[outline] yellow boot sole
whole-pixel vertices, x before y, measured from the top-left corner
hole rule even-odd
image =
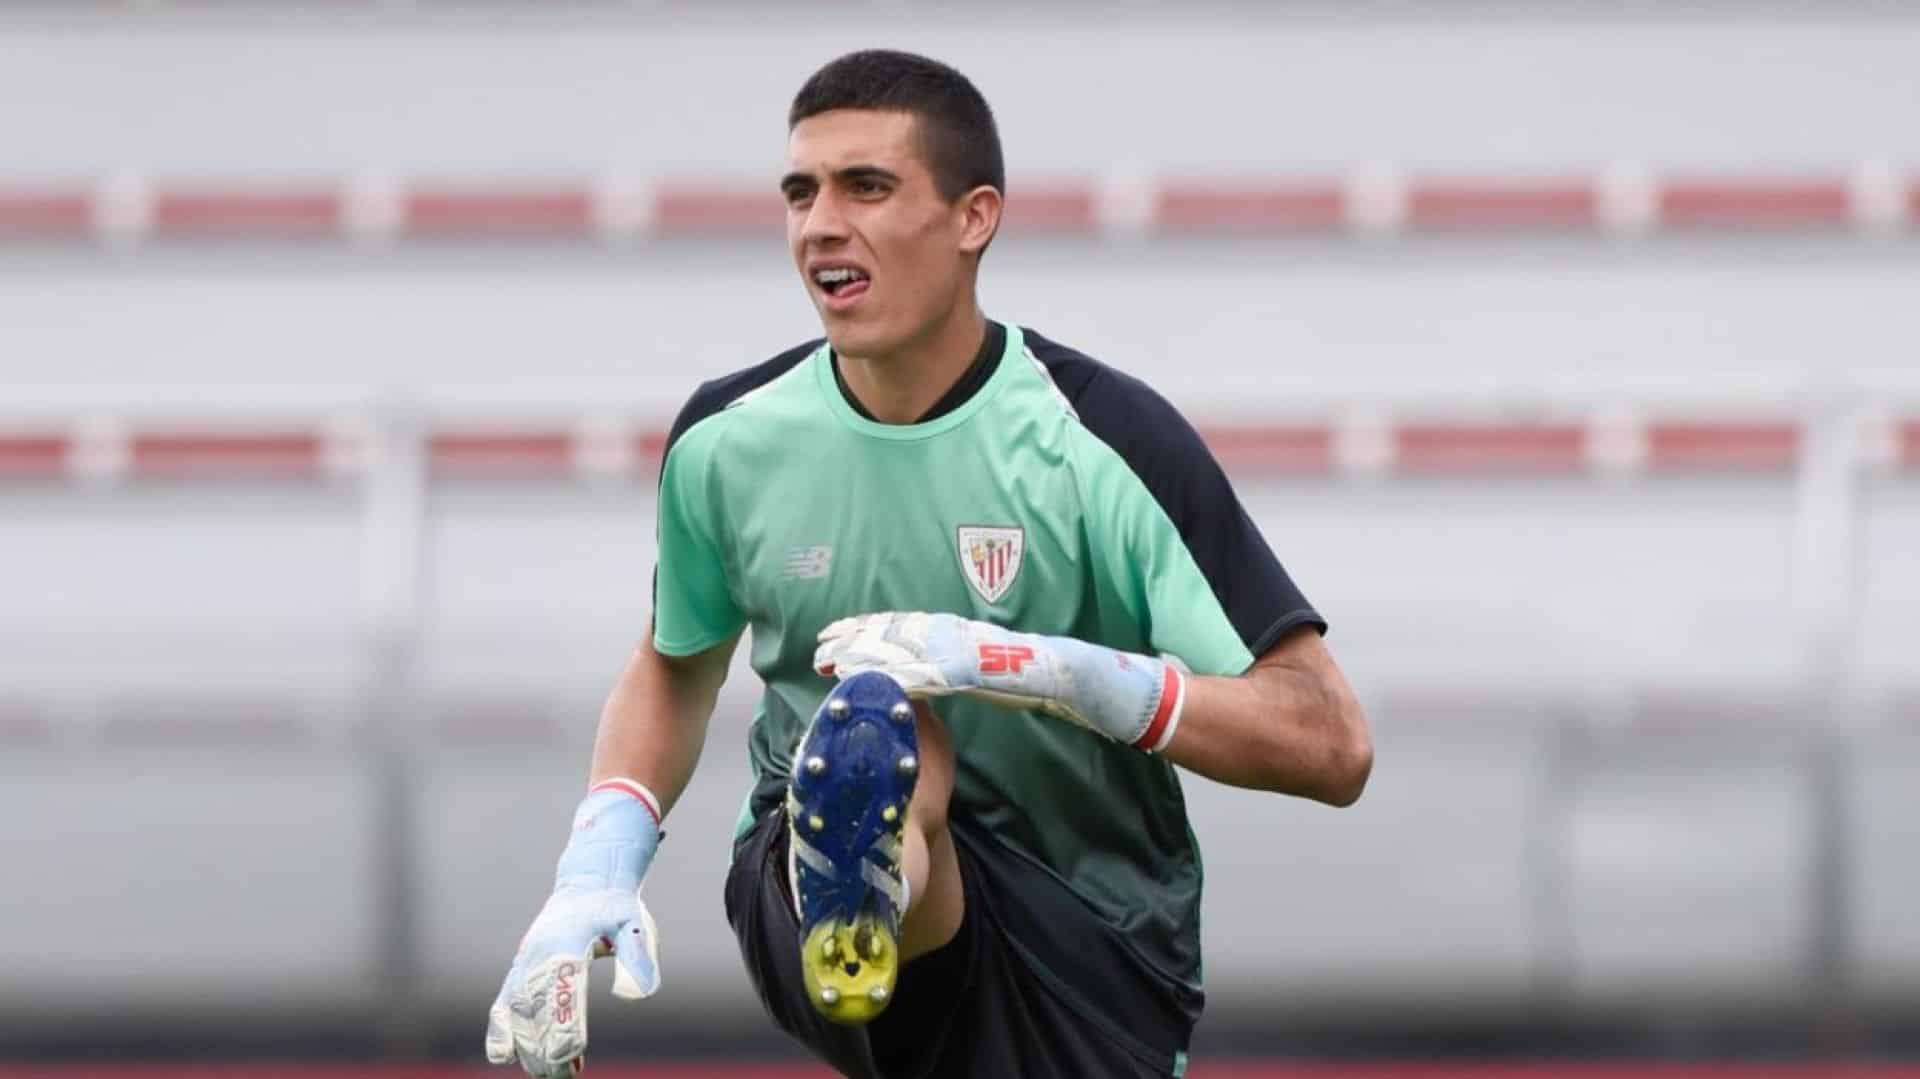
[[[810,932],[802,944],[802,972],[807,992],[817,1011],[833,1022],[850,1025],[865,1024],[879,1015],[891,1000],[898,972],[898,947],[892,933],[877,919],[863,914],[849,924],[836,919],[821,923]]]

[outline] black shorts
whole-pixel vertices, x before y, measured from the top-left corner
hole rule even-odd
[[[1147,968],[1131,947],[1050,873],[957,817],[950,823],[965,888],[966,915],[954,940],[902,968],[891,1005],[865,1027],[840,1026],[822,1017],[808,1001],[799,964],[799,933],[786,879],[787,833],[785,810],[776,805],[737,841],[725,888],[725,908],[756,990],[774,1023],[842,1074],[860,1079],[942,1079],[990,1075],[999,1079],[1119,1079],[1180,1074],[1202,993]]]

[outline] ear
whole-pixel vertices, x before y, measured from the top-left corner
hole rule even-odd
[[[991,186],[982,185],[962,195],[957,204],[961,217],[960,252],[967,254],[979,255],[984,250],[999,228],[1003,205],[1003,198],[1000,192]]]

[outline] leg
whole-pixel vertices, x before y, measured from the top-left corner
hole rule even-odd
[[[1024,860],[1011,859],[983,833],[960,821],[949,833],[968,888],[966,922],[952,945],[967,948],[962,972],[928,975],[945,964],[946,948],[904,966],[897,999],[870,1024],[849,1026],[832,1020],[816,1008],[805,986],[795,941],[798,925],[788,885],[785,811],[774,807],[737,844],[726,887],[726,913],[738,939],[747,972],[773,1022],[839,1074],[862,1079],[907,1075],[938,1079],[970,1079],[982,1075],[1021,1079],[1097,1076],[1103,1079],[1163,1079],[1177,1068],[1177,1051],[1185,1047],[1199,1003],[1160,999],[1157,979],[1144,975],[1133,956],[1091,920],[1086,906]],[[1037,952],[1048,969],[1066,976],[1081,1004],[1069,1007],[1060,993],[1061,982],[1040,983],[1028,961]],[[1007,939],[1022,939],[1027,947],[1016,953]],[[1012,925],[995,913],[1014,915]]]
[[[898,1006],[868,1028],[881,1074],[964,1079],[986,1075],[1014,1079],[1097,1076],[1107,1079],[1159,1079],[1178,1074],[1199,1001],[1186,999],[1155,971],[1147,969],[1118,933],[1059,881],[1030,861],[1013,854],[977,822],[962,814],[949,826],[967,894],[966,918],[956,943],[971,943],[971,956],[964,977],[949,975],[934,983],[915,982],[919,970],[942,965],[941,952],[906,967]],[[915,1017],[914,1006],[928,999],[927,989],[936,989],[952,1011],[938,1020],[909,1028],[899,1021]]]
[[[906,963],[951,941],[960,927],[966,910],[959,863],[947,824],[947,811],[954,783],[954,758],[951,738],[944,725],[924,702],[916,702],[916,730],[920,753],[920,774],[904,831],[903,867],[909,886],[909,904],[902,922],[901,941],[902,962]]]
[[[792,880],[790,806],[765,806],[754,829],[740,841],[728,879],[727,908],[750,977],[773,1022],[837,1071],[859,1079],[904,1075],[960,1079],[986,1074],[1021,1079],[1085,1076],[1144,1079],[1174,1074],[1200,1006],[1197,988],[1182,989],[1149,968],[1061,882],[1005,848],[971,817],[949,821],[946,811],[954,780],[954,756],[946,727],[923,707],[914,723],[880,727],[884,762],[898,763],[896,738],[912,737],[918,784],[877,805],[905,805],[891,834],[898,836],[897,873],[910,881],[906,914],[895,922],[900,981],[882,1010],[859,1016],[821,1005],[822,973],[806,969],[813,953],[794,945],[804,929],[789,885]],[[822,778],[847,774],[850,744],[825,740]],[[811,829],[803,834],[830,844],[838,829]],[[849,958],[861,952],[842,936],[838,954]],[[847,818],[822,801],[824,823]],[[807,774],[804,754],[796,759],[796,774]]]

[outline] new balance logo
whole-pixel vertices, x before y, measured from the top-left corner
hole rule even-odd
[[[783,576],[789,579],[818,579],[826,577],[830,571],[833,552],[831,546],[821,545],[792,548],[786,557]]]
[[[1027,663],[1035,659],[1035,650],[1026,646],[1012,645],[980,644],[978,648],[978,671],[982,674],[1020,674]]]

